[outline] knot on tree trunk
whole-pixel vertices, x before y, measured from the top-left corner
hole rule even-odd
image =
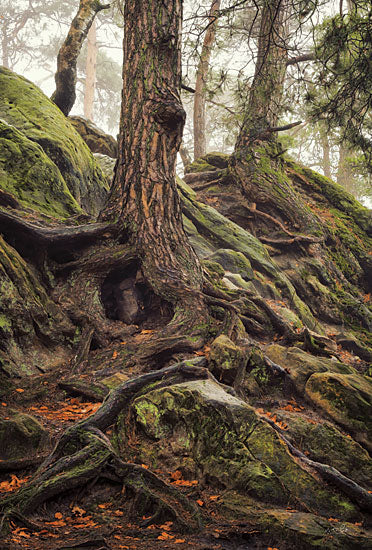
[[[185,122],[186,116],[185,110],[180,102],[175,98],[170,99],[163,99],[160,101],[155,103],[153,110],[153,114],[155,121],[159,123],[163,128],[169,132],[179,131],[180,126],[182,128]]]

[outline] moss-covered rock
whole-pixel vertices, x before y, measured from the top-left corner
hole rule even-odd
[[[357,434],[369,449],[372,449],[371,441],[372,437],[372,380],[357,374],[341,374],[333,372],[319,372],[314,374],[309,378],[305,389],[308,397],[336,422],[345,427],[352,433]]]
[[[210,344],[209,359],[209,369],[213,372],[217,379],[229,385],[237,384],[238,385],[241,383],[243,376],[245,364],[247,360],[245,356],[244,350],[235,344],[225,335],[220,335]]]
[[[205,476],[213,483],[236,489],[263,501],[288,505],[288,503],[302,507],[302,502],[309,509],[325,514],[334,514],[346,518],[355,517],[355,508],[347,499],[326,488],[297,464],[274,429],[260,418],[250,406],[228,393],[216,383],[203,380],[174,385],[167,388],[155,389],[136,399],[133,404],[133,413],[138,435],[142,440],[137,455],[146,464],[166,470],[180,468],[193,476]],[[127,416],[121,420],[122,430],[127,431]],[[156,440],[156,446],[148,443]]]
[[[323,421],[322,422],[316,421],[302,413],[279,410],[275,410],[278,421],[286,422],[288,429],[286,434],[290,437],[296,447],[300,449],[304,452],[313,460],[331,465],[346,476],[369,489],[372,482],[372,460],[368,452],[349,435],[346,435],[329,422]]]
[[[325,518],[312,513],[261,506],[239,493],[232,491],[226,491],[220,500],[220,506],[224,517],[242,522],[263,537],[266,542],[263,547],[309,550],[323,548],[330,550],[355,550],[371,548],[372,531],[362,527],[360,522],[354,523],[339,521],[335,518]]]
[[[93,153],[98,153],[116,159],[118,155],[118,145],[116,140],[112,136],[105,133],[91,121],[78,116],[70,116],[69,120]]]
[[[24,193],[30,174],[30,184],[36,192],[31,208],[41,211],[45,210],[44,196],[50,197],[54,189],[58,190],[56,201],[59,207],[53,215],[61,217],[61,199],[60,192],[63,180],[76,202],[74,207],[70,197],[66,202],[72,208],[78,210],[76,203],[87,212],[93,214],[98,212],[107,193],[107,183],[87,146],[68,120],[55,105],[31,82],[1,66],[0,71],[0,118],[8,127],[6,137],[10,136],[9,127],[13,127],[23,134],[22,148],[18,145],[22,138],[16,133],[17,141],[13,148],[15,155],[12,160],[11,177],[4,174],[8,169],[4,167],[9,155],[9,143],[7,144],[6,157],[1,154],[2,168],[0,184],[7,191],[7,183],[11,184],[11,190],[22,202],[26,200]],[[38,179],[37,166],[41,164],[43,157],[41,149],[50,160],[42,170]],[[50,186],[49,195],[43,190],[43,186]],[[37,209],[35,203],[39,198],[41,202]],[[35,148],[31,147],[29,142],[34,142]],[[22,152],[26,153],[21,163]],[[61,178],[59,185],[55,182]],[[25,157],[28,162],[25,168]],[[50,172],[49,178],[44,177]],[[53,206],[49,205],[51,211]]]
[[[117,372],[106,378],[102,379],[101,383],[111,390],[116,388],[129,379],[129,375],[125,374],[121,372]]]
[[[266,350],[267,356],[274,362],[287,369],[299,393],[304,395],[306,383],[314,373],[324,373],[329,371],[339,373],[352,374],[356,371],[351,367],[331,358],[317,357],[296,347],[287,348],[276,344],[272,344]]]
[[[233,250],[221,248],[211,255],[208,259],[217,262],[227,271],[241,275],[242,278],[247,281],[252,279],[254,276],[253,270],[250,262],[246,256],[239,252]]]
[[[46,446],[49,440],[48,432],[43,427],[35,418],[29,415],[10,411],[8,414],[8,419],[0,419],[0,460],[8,460],[26,458],[38,453]]]
[[[0,238],[0,370],[11,380],[17,377],[36,374],[55,367],[66,361],[69,353],[66,344],[74,333],[74,328],[68,318],[49,297],[44,287],[38,278],[34,269],[24,261],[17,251]],[[6,391],[7,384],[0,391]]]
[[[40,145],[29,139],[21,132],[4,121],[0,120],[0,188],[14,195],[23,207],[29,207],[55,217],[67,217],[82,212],[81,208],[71,194],[61,173],[54,162],[50,160]]]

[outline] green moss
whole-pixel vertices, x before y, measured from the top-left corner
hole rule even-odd
[[[0,458],[4,460],[21,458],[25,458],[37,453],[45,446],[49,439],[47,431],[42,426],[36,419],[29,415],[8,411],[9,416],[9,420],[0,420]]]
[[[47,187],[51,186],[66,194],[67,189],[75,200],[69,199],[65,208],[69,213],[79,211],[79,206],[91,213],[97,213],[107,191],[107,183],[87,146],[68,120],[54,104],[34,84],[2,67],[0,71],[0,119],[8,128],[8,138],[11,127],[14,133],[18,130],[23,136],[22,144],[20,135],[12,146],[6,139],[6,152],[4,153],[4,140],[1,148],[8,161],[14,155],[14,164],[21,170],[19,161],[24,153],[26,161],[22,174],[18,174],[16,188],[26,193],[28,184],[33,186],[36,197],[30,207],[40,210],[42,205],[53,210],[53,200],[43,203],[44,195],[48,197],[46,189],[41,191],[42,183]],[[15,186],[15,181],[8,175],[9,180],[7,184]],[[49,158],[49,162],[43,167],[45,156]],[[24,195],[20,200],[27,202],[28,197]],[[3,166],[1,180],[5,179]],[[57,210],[58,216],[67,214],[62,213]],[[24,186],[20,185],[23,176]]]
[[[306,393],[316,405],[320,407],[334,420],[347,428],[352,432],[356,432],[369,440],[372,438],[372,422],[371,417],[372,395],[372,383],[366,378],[356,374],[316,373],[311,376],[306,385]]]
[[[237,398],[227,393],[218,385],[210,381],[202,380],[156,389],[135,400],[133,406],[134,419],[140,430],[135,431],[140,438],[137,456],[163,469],[168,469],[193,464],[196,472],[227,487],[234,487],[266,502],[276,502],[286,505],[290,502],[295,503],[297,498],[315,510],[329,514],[336,513],[344,517],[352,517],[356,514],[353,505],[346,499],[324,487],[298,466],[272,428],[257,417],[253,409]],[[149,445],[149,441],[156,441],[156,445]]]
[[[30,140],[15,128],[0,121],[0,188],[12,194],[25,207],[31,207],[36,210],[55,217],[67,217],[82,211],[78,204],[71,194],[58,168],[48,157],[39,145]]]

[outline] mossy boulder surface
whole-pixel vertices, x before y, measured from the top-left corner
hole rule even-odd
[[[221,506],[224,517],[243,522],[259,530],[267,539],[267,544],[263,545],[264,548],[282,548],[305,550],[324,548],[330,550],[352,550],[371,549],[372,532],[366,529],[358,522],[353,523],[326,518],[321,517],[317,514],[306,512],[302,512],[258,505],[239,493],[232,491],[226,491],[221,498]]]
[[[56,106],[31,82],[5,68],[0,67],[0,118],[4,125],[1,131],[2,146],[0,156],[0,184],[3,189],[12,193],[23,202],[27,202],[24,193],[25,188],[28,184],[28,175],[36,197],[30,206],[43,212],[54,196],[53,189],[57,190],[55,200],[58,205],[55,209],[49,204],[48,213],[59,217],[79,212],[81,208],[88,213],[94,214],[98,212],[107,192],[107,183],[87,146],[68,120]],[[16,139],[13,148],[14,155],[11,159],[9,142],[11,131],[8,127],[12,127]],[[45,154],[50,160],[41,170],[38,178],[38,165],[40,168]],[[23,135],[23,139],[14,131],[17,130]],[[11,170],[9,166],[8,161],[12,161]],[[36,201],[40,201],[37,209]],[[33,148],[30,142],[35,143]],[[12,176],[7,175],[9,170]],[[66,186],[71,194],[67,193]]]
[[[247,360],[245,357],[244,351],[225,335],[220,335],[211,343],[209,355],[209,367],[218,379],[229,385],[237,384],[242,381],[244,371],[244,367]]]
[[[288,369],[291,378],[300,394],[304,394],[307,381],[314,373],[325,373],[329,371],[339,373],[352,374],[356,371],[351,367],[331,358],[322,357],[318,357],[304,351],[296,347],[287,348],[277,344],[273,344],[267,347],[266,354],[270,359],[284,368]]]
[[[28,458],[38,452],[45,447],[49,440],[48,432],[43,427],[35,418],[29,415],[21,413],[10,413],[8,419],[0,419],[0,460],[8,460],[24,458]]]
[[[138,435],[142,440],[139,451],[141,460],[152,467],[170,470],[179,468],[193,476],[207,476],[211,483],[235,489],[265,502],[275,502],[280,505],[296,504],[324,514],[335,514],[339,517],[348,518],[355,517],[355,508],[348,499],[325,487],[297,464],[274,429],[257,415],[253,408],[229,393],[215,382],[202,380],[173,385],[167,388],[155,389],[134,401],[132,411]],[[126,415],[119,430],[126,432]],[[149,444],[149,439],[157,444]]]
[[[41,146],[27,138],[23,133],[0,119],[0,188],[15,196],[22,206],[31,208],[56,217],[67,217],[81,212],[81,208],[70,192],[62,175],[56,165],[45,153]]]
[[[118,155],[118,145],[116,140],[110,135],[104,132],[91,121],[79,116],[70,116],[69,119],[74,127],[81,136],[92,152],[106,155],[111,158],[116,159]]]
[[[313,460],[331,465],[343,474],[369,489],[372,482],[372,460],[369,454],[362,446],[352,439],[350,435],[345,435],[341,430],[337,428],[329,422],[316,420],[305,415],[297,412],[278,410],[275,413],[279,421],[283,421],[288,425],[287,435],[290,436],[296,447],[300,449],[304,452]]]
[[[65,315],[50,298],[35,272],[22,258],[16,250],[9,245],[0,236],[0,339],[1,343],[0,356],[0,372],[5,375],[8,379],[13,380],[18,377],[35,375],[45,370],[54,368],[66,360],[69,351],[63,345],[74,333],[74,327]],[[7,391],[8,385],[0,379],[0,395]]]
[[[208,259],[219,263],[225,270],[235,274],[239,274],[246,281],[253,279],[254,275],[252,267],[250,261],[240,252],[228,249],[220,249],[211,255]]]
[[[314,403],[320,407],[335,421],[349,430],[353,433],[360,435],[364,443],[371,451],[372,429],[372,382],[368,378],[355,374],[341,374],[330,372],[322,372],[311,375],[306,385],[306,394]]]

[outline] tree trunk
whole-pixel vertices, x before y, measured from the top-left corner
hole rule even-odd
[[[9,68],[9,62],[8,43],[8,39],[6,33],[6,28],[4,23],[3,35],[2,42],[2,64],[5,68]]]
[[[86,70],[86,74],[84,96],[84,117],[89,120],[93,121],[93,110],[96,79],[96,72],[97,52],[98,50],[96,36],[96,21],[94,20],[88,33],[87,40],[87,51]]]
[[[283,87],[286,71],[288,56],[287,46],[288,34],[288,18],[290,11],[288,0],[264,0],[259,35],[257,59],[254,78],[249,94],[249,99],[236,147],[238,149],[249,143],[251,139],[270,128],[276,126],[281,110]]]
[[[123,92],[119,142],[119,157],[108,206],[101,216],[102,219],[116,220],[129,237],[129,241],[137,251],[145,278],[156,294],[173,305],[176,319],[178,313],[190,315],[194,318],[205,315],[206,310],[201,296],[202,274],[199,262],[187,239],[183,227],[180,203],[175,180],[175,165],[177,153],[181,144],[185,115],[180,99],[181,72],[180,33],[182,18],[182,0],[153,1],[149,4],[146,0],[139,0],[135,2],[126,2],[124,17],[125,26],[124,34]]]
[[[350,193],[353,193],[355,188],[354,175],[351,168],[350,164],[348,162],[348,157],[352,155],[352,152],[343,144],[341,144],[339,150],[339,160],[337,174],[337,183],[339,184]]]
[[[73,20],[66,38],[59,51],[57,59],[57,71],[55,77],[56,85],[56,89],[51,98],[67,117],[73,106],[76,98],[76,67],[77,61],[83,42],[87,35],[95,17],[98,12],[109,7],[109,5],[102,5],[98,0],[80,0],[78,12]]]
[[[206,31],[196,75],[193,118],[194,130],[194,160],[206,154],[206,132],[205,123],[206,83],[210,59],[217,26],[218,17],[218,13],[220,6],[220,0],[212,0],[212,4],[209,12],[208,21],[209,25]]]
[[[331,170],[330,150],[330,146],[328,136],[322,132],[321,133],[321,140],[323,155],[323,172],[326,177],[330,178],[332,177]]]
[[[290,223],[294,229],[313,230],[319,228],[314,217],[291,185],[284,172],[282,158],[283,151],[276,138],[277,124],[281,109],[282,96],[288,57],[288,23],[291,7],[289,0],[264,0],[259,35],[257,60],[253,82],[249,92],[249,97],[241,128],[230,165],[232,173],[245,196],[261,210]]]
[[[185,170],[192,162],[191,156],[190,154],[186,147],[183,145],[181,145],[179,151],[184,168]]]

